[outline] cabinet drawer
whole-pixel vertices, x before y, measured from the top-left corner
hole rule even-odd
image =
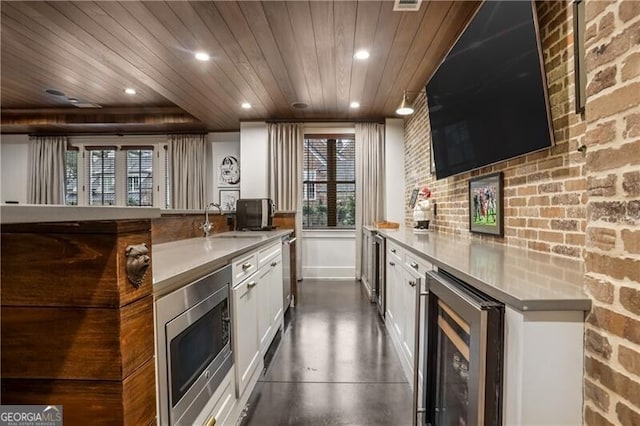
[[[387,247],[387,259],[394,258],[399,262],[403,262],[402,261],[404,254],[404,249],[402,248],[398,245],[392,242],[387,239],[386,243]]]
[[[279,240],[274,243],[266,247],[259,250],[258,253],[258,269],[262,268],[264,265],[268,264],[276,257],[281,253],[281,248],[282,244]]]
[[[250,276],[257,271],[258,267],[258,256],[256,252],[254,252],[239,257],[234,259],[232,265],[233,281],[233,285],[237,285],[245,279]]]
[[[433,268],[432,264],[424,259],[412,253],[407,251],[405,254],[405,265],[411,270],[415,271],[419,277],[424,277],[425,273],[432,270]]]

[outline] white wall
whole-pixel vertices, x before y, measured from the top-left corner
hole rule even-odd
[[[27,201],[28,157],[28,135],[2,135],[0,141],[0,159],[1,163],[0,186],[0,202],[16,201],[24,205]]]
[[[240,139],[241,180],[240,188],[242,198],[263,198],[268,196],[268,130],[266,122],[241,122]]]
[[[385,122],[385,220],[404,223],[405,210],[404,189],[405,188],[404,171],[404,119],[388,118]]]
[[[354,279],[355,275],[355,231],[341,230],[319,230],[317,231],[307,230],[303,232],[302,257],[302,278],[311,278]]]
[[[240,160],[240,182],[242,182],[244,173],[240,156],[240,132],[224,132],[222,133],[208,133],[208,140],[211,144],[211,149],[207,151],[208,157],[208,161],[211,167],[208,167],[207,180],[212,183],[210,186],[210,191],[207,199],[213,202],[220,203],[220,189],[218,176],[219,170],[219,165],[221,158],[227,155],[233,155]],[[226,187],[223,189],[236,189],[240,192],[240,185],[236,187]]]

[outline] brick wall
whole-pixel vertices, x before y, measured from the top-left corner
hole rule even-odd
[[[586,230],[585,279],[587,292],[593,300],[593,309],[587,319],[586,334],[585,423],[589,425],[640,425],[640,68],[640,1],[609,2],[589,0],[586,4],[586,66],[588,75],[586,118],[587,225]]]
[[[424,96],[418,99],[416,113],[405,121],[405,195],[407,202],[414,187],[429,186],[438,205],[438,214],[434,226],[441,233],[468,234],[468,210],[467,187],[469,177],[503,170],[505,177],[505,238],[481,237],[504,243],[581,259],[585,262],[585,290],[594,303],[585,325],[584,423],[588,425],[640,425],[640,0],[610,1],[586,0],[586,35],[587,105],[584,117],[574,114],[572,13],[570,2],[541,2],[537,4],[556,140],[556,147],[468,173],[437,181],[430,172],[428,113]],[[406,223],[411,225],[411,211],[406,210]],[[583,143],[587,148],[585,153],[576,151]]]
[[[434,224],[438,231],[452,234],[469,233],[468,182],[470,177],[500,171],[504,172],[504,208],[505,238],[486,236],[480,238],[503,242],[507,244],[577,258],[583,257],[586,222],[586,202],[585,155],[576,149],[584,143],[585,121],[574,110],[572,13],[570,3],[551,1],[538,3],[537,6],[555,138],[554,147],[467,173],[436,181],[430,170],[430,134],[426,101],[423,95],[418,97],[415,113],[405,121],[405,197],[408,202],[413,187],[429,186],[437,205],[437,217]],[[406,208],[406,224],[411,226],[412,212]]]

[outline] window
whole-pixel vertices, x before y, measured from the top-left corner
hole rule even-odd
[[[304,183],[303,200],[305,201],[309,200],[310,201],[315,201],[317,198],[315,187],[315,183],[310,182],[315,182],[316,178],[316,172],[313,170],[304,170],[304,181],[309,183]]]
[[[131,206],[153,206],[153,149],[133,149],[127,151],[127,162],[126,166],[127,172],[127,200],[126,205]]]
[[[163,147],[162,137],[153,135],[116,137],[115,136],[72,136],[66,153],[65,178],[65,204],[85,206],[139,206],[164,208],[167,195],[167,183],[166,168],[168,167],[166,151]]]
[[[303,216],[303,227],[307,229],[320,228],[336,228],[353,229],[355,225],[355,141],[353,135],[305,135],[304,145]]]
[[[93,149],[88,152],[88,167],[89,195],[89,205],[116,205],[115,179],[116,157],[116,152],[115,148],[107,148],[105,149]]]
[[[66,153],[65,184],[65,205],[78,205],[78,150],[68,150]]]

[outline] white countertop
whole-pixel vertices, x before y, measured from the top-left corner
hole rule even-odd
[[[435,232],[424,234],[415,234],[411,228],[402,227],[396,230],[366,227],[397,243],[492,297],[518,310],[590,310],[591,302],[583,290],[584,271],[582,262],[564,257],[479,240],[459,235],[439,234]]]
[[[148,219],[159,218],[161,210],[157,208],[147,207],[127,207],[105,206],[77,206],[55,205],[9,204],[2,204],[0,207],[0,220],[2,224],[21,223],[33,223],[56,222],[79,221],[117,220],[136,219]]]
[[[294,230],[288,229],[269,231],[236,231],[214,234],[206,238],[200,237],[153,245],[152,250],[152,259],[154,295],[161,296],[205,275],[230,262],[232,258],[289,234]]]

